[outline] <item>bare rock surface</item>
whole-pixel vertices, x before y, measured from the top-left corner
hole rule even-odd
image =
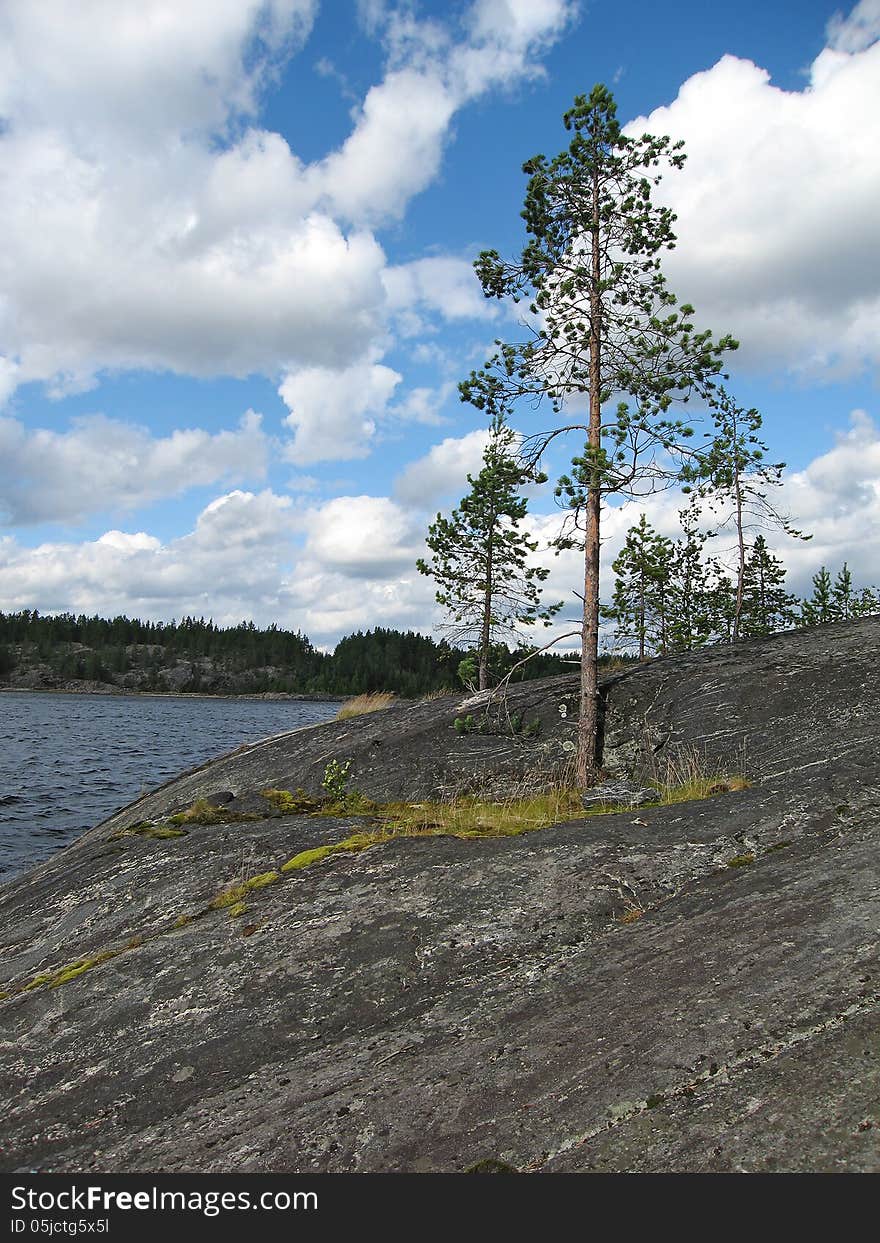
[[[745,769],[752,786],[707,799],[596,816],[507,839],[401,838],[357,853],[341,851],[299,870],[279,871],[296,854],[361,832],[363,819],[277,814],[258,792],[269,787],[318,793],[329,760],[350,761],[349,783],[377,800],[425,798],[471,789],[503,795],[564,776],[576,727],[576,683],[564,677],[517,687],[503,710],[478,698],[451,697],[287,734],[215,761],[133,804],[0,892],[2,1168],[81,1171],[457,1171],[493,1159],[530,1172],[613,1170],[879,1170],[880,1155],[880,617],[654,662],[610,678],[604,685],[604,761],[610,779],[650,785],[661,765],[700,751],[727,773]],[[181,827],[182,836],[154,837],[140,829],[208,795],[257,820]],[[263,877],[236,905],[210,905],[232,882]]]

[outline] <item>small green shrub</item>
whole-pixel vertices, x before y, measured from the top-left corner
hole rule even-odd
[[[351,767],[351,761],[347,760],[341,763],[332,759],[326,766],[322,783],[322,787],[331,801],[340,802],[345,798],[349,772]]]

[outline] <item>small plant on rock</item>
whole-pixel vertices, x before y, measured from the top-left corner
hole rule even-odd
[[[336,760],[331,760],[326,766],[322,783],[322,787],[331,801],[336,802],[343,802],[346,796],[348,777],[351,766],[351,761],[347,760],[341,763]]]

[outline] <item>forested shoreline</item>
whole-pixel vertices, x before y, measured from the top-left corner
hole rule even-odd
[[[113,688],[135,692],[225,694],[288,694],[312,697],[354,695],[382,690],[412,698],[462,686],[459,669],[469,656],[466,650],[412,631],[377,628],[342,638],[332,653],[321,651],[302,633],[246,622],[227,628],[202,618],[168,622],[139,621],[122,615],[111,619],[67,613],[47,617],[35,610],[0,614],[0,687],[25,689],[62,690]],[[572,671],[576,658],[545,653],[535,656],[512,674],[515,680]],[[499,643],[493,650],[493,677],[500,678],[534,649],[511,649]]]

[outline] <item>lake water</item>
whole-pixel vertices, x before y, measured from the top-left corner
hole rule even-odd
[[[340,708],[337,702],[77,695],[0,692],[0,882],[44,859],[133,799],[193,767],[243,744],[296,728],[332,719]]]

